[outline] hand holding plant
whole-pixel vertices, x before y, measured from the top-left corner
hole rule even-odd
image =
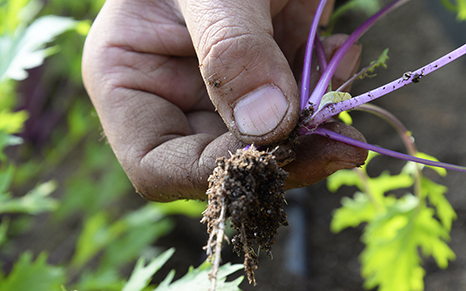
[[[106,135],[119,160],[139,193],[150,200],[167,201],[184,198],[205,199],[208,177],[215,166],[215,159],[250,143],[258,145],[277,143],[290,135],[299,120],[299,94],[295,76],[299,77],[302,66],[302,51],[307,39],[307,35],[318,1],[222,1],[124,1],[108,0],[95,22],[87,40],[83,60],[83,72],[85,84],[99,115]],[[341,168],[352,168],[365,160],[365,151],[337,142],[329,142],[327,138],[314,135],[304,138],[297,151],[299,163],[292,163],[285,168],[290,174],[286,187],[291,188],[312,184]],[[358,62],[360,47],[355,45],[334,78],[334,84],[341,83],[352,75]],[[342,43],[343,37],[337,36],[324,41],[324,48],[328,60]],[[338,125],[342,134],[361,139],[361,135],[348,125]],[[331,8],[329,4],[321,21],[326,24]],[[318,79],[316,71],[311,75]]]

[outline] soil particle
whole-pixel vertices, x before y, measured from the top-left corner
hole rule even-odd
[[[217,167],[209,178],[209,188],[207,192],[209,202],[202,221],[207,224],[208,232],[210,236],[209,241],[206,247],[209,255],[213,254],[215,247],[213,238],[219,235],[218,231],[225,222],[221,221],[222,216],[230,220],[230,227],[236,230],[236,235],[232,238],[233,250],[239,257],[244,252],[244,266],[250,283],[255,283],[254,271],[258,268],[258,253],[261,249],[270,257],[272,257],[271,249],[276,237],[279,226],[287,224],[284,208],[286,203],[284,195],[284,183],[289,173],[280,168],[272,152],[266,151],[258,151],[253,145],[246,150],[240,149],[229,158],[218,158]],[[222,215],[222,208],[225,208],[225,215]]]

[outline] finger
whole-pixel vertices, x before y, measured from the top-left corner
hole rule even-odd
[[[351,47],[340,62],[336,70],[332,79],[332,86],[335,91],[338,88],[356,73],[359,66],[361,53],[362,49],[362,45],[358,42],[357,42],[351,46]],[[335,34],[323,40],[324,51],[328,61],[330,61],[333,57],[333,56],[337,51],[349,37],[349,35],[343,34]]]
[[[180,0],[180,6],[193,42],[199,61],[201,73],[207,86],[208,93],[213,103],[228,127],[236,136],[245,142],[260,144],[275,142],[284,138],[288,135],[297,123],[299,110],[297,86],[287,61],[274,39],[269,1],[213,1],[209,0],[193,1]]]
[[[367,150],[341,143],[325,137],[315,135],[305,136],[300,138],[296,151],[297,159],[283,168],[289,172],[289,176],[286,182],[286,186],[288,189],[304,187],[314,184],[326,178],[335,172],[342,169],[349,169],[363,165],[367,157]],[[322,126],[328,129],[357,140],[366,141],[362,134],[354,128],[339,122],[332,122]]]
[[[172,1],[124,0],[108,0],[96,19],[86,40],[83,56],[83,62],[82,66],[84,83],[97,108],[107,100],[99,100],[103,96],[110,96],[102,92],[117,87],[121,87],[144,91],[162,97],[176,105],[184,111],[190,111],[201,108],[205,109],[213,107],[207,97],[204,83],[200,75],[194,49],[187,28],[175,14],[180,14]]]

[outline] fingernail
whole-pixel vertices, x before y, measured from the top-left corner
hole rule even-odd
[[[262,87],[244,96],[237,102],[233,113],[236,125],[238,129],[242,134],[254,136],[258,136],[263,135],[271,131],[281,122],[287,111],[289,104],[283,93],[278,87],[272,86],[265,86],[267,87]]]
[[[356,65],[358,64],[362,48],[361,44],[355,43],[349,50],[345,55],[339,64],[335,72],[334,76],[338,79],[342,81],[345,81],[352,77]]]

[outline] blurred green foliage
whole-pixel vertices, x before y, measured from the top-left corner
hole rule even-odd
[[[105,1],[79,1],[51,0],[45,6],[37,0],[0,0],[0,111],[0,257],[16,260],[14,264],[0,265],[0,290],[23,290],[46,291],[71,288],[75,290],[133,290],[136,285],[142,290],[152,290],[156,286],[149,285],[150,279],[157,270],[153,268],[154,264],[163,265],[174,251],[156,257],[162,252],[154,244],[161,237],[170,232],[175,224],[169,215],[178,214],[199,217],[205,208],[205,202],[181,201],[170,204],[144,203],[140,200],[139,206],[126,206],[124,202],[128,194],[138,198],[108,145],[102,139],[99,121],[82,85],[81,74],[81,59],[83,43],[91,24]],[[32,244],[24,250],[24,241],[19,244],[18,234],[26,235],[39,226],[46,236],[58,229],[74,239],[71,255],[59,258],[60,263],[48,264],[49,255]],[[209,285],[207,265],[203,264],[199,269],[191,269],[183,280],[171,283],[172,275],[164,286],[184,286],[193,280]],[[221,282],[226,290],[237,290],[241,279],[223,284],[225,277],[243,266],[226,266]],[[134,264],[140,258],[129,281],[123,270]],[[144,258],[153,261],[144,269]],[[69,223],[78,224],[76,229],[67,227]],[[50,120],[56,120],[51,126],[46,126]],[[47,213],[39,218],[33,215]],[[54,252],[52,244],[47,251]],[[39,69],[29,70],[43,64]]]
[[[465,21],[466,19],[466,0],[440,0],[444,7],[453,12],[457,14],[457,20],[460,21]]]

